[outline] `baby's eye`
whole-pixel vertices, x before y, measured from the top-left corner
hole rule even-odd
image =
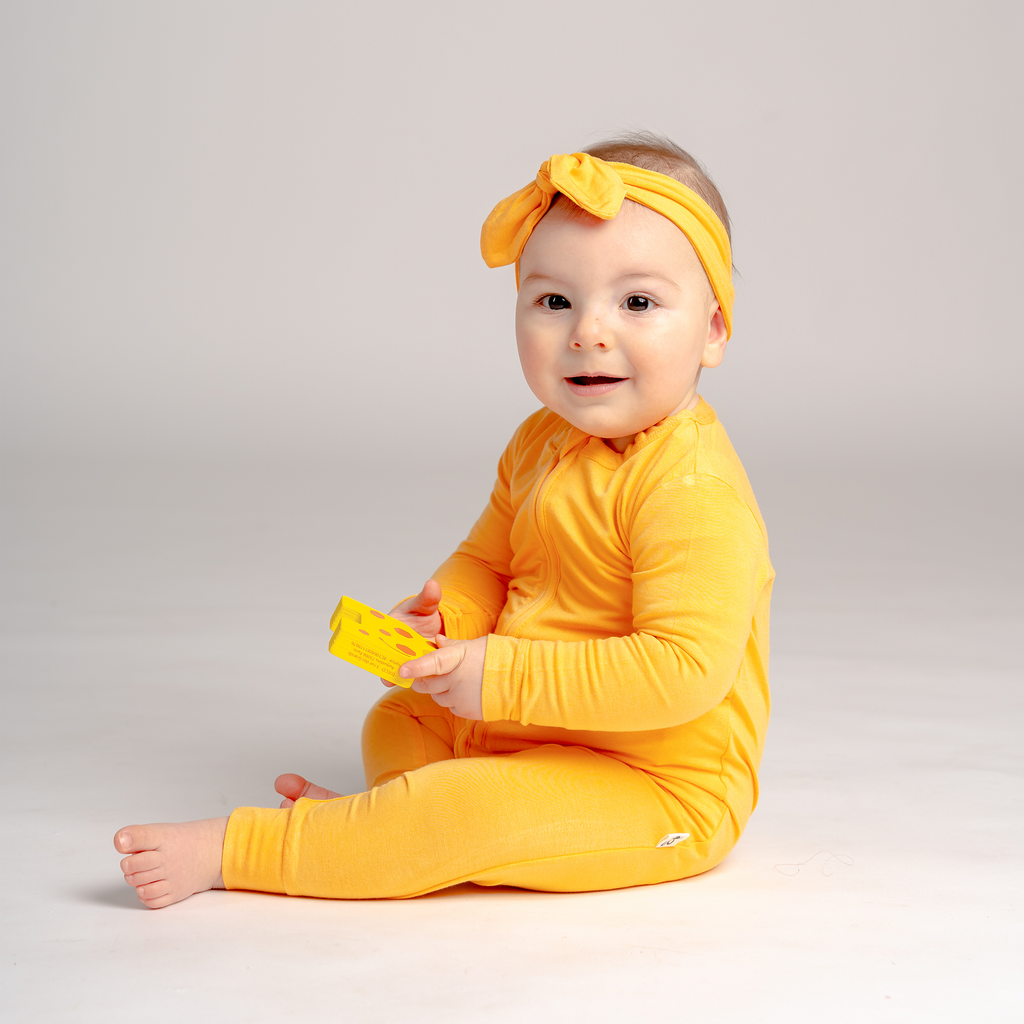
[[[544,307],[551,310],[564,310],[572,307],[568,299],[561,295],[556,294],[552,294],[541,297],[540,304]]]
[[[638,312],[647,311],[652,305],[651,300],[644,296],[640,295],[632,295],[627,298],[626,303],[627,310]]]

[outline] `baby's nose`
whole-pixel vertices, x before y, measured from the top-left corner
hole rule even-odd
[[[589,317],[581,317],[571,337],[571,347],[575,350],[580,350],[594,348],[606,349],[612,341],[611,336],[602,319],[598,315]]]

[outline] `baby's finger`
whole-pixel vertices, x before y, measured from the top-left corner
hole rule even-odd
[[[426,582],[419,594],[402,602],[393,609],[391,614],[402,613],[415,616],[430,616],[436,612],[442,596],[441,585],[435,580],[431,579]]]
[[[454,670],[462,661],[465,656],[465,647],[461,644],[448,647],[443,647],[403,664],[399,670],[399,675],[403,678],[419,678],[444,675]]]
[[[428,694],[437,700],[443,695],[447,693],[451,684],[448,676],[444,675],[440,676],[427,676],[414,679],[410,688],[417,692]]]

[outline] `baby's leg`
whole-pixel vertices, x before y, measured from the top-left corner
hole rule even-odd
[[[409,897],[465,881],[555,891],[582,891],[652,883],[685,877],[715,866],[735,843],[739,830],[723,805],[721,817],[712,823],[705,815],[692,815],[651,776],[592,749],[550,744],[508,755],[464,757],[433,762],[360,794],[327,801],[299,800],[290,810],[237,809],[231,817],[225,839],[223,869],[226,887],[335,898]]]
[[[466,725],[465,720],[455,718],[448,709],[441,707],[427,694],[396,687],[388,692],[377,702],[368,715],[362,732],[362,749],[367,788],[371,788],[390,781],[408,771],[455,757],[456,729],[458,724]]]
[[[225,888],[221,873],[221,859],[228,817],[180,823],[170,823],[126,826],[114,836],[114,845],[119,852],[130,854],[120,862],[126,882],[134,887],[141,902],[151,909],[161,908],[196,893],[213,888]]]

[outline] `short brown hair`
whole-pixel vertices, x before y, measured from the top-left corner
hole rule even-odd
[[[682,183],[695,192],[707,203],[720,219],[731,239],[730,218],[721,194],[703,166],[697,159],[667,138],[651,132],[641,130],[624,133],[593,145],[582,151],[605,161],[625,163],[667,175]]]

